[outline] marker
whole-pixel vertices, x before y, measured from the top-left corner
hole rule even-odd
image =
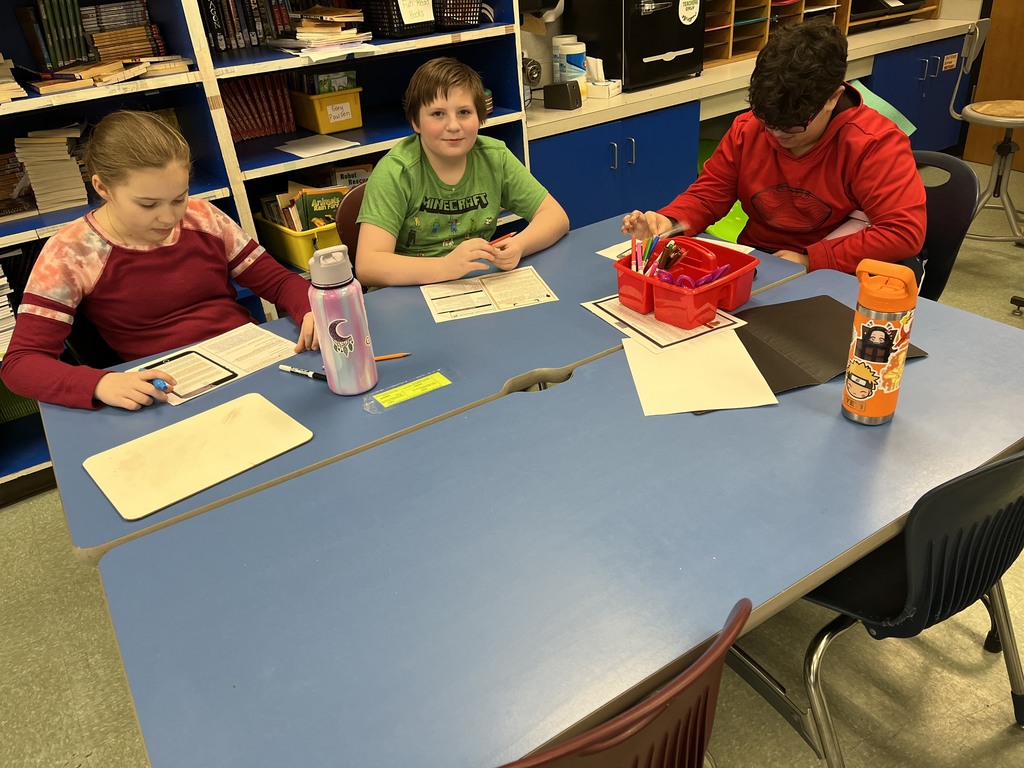
[[[165,380],[159,378],[151,379],[151,384],[161,391],[165,392],[169,390],[170,387]]]
[[[376,362],[397,359],[412,355],[410,352],[403,352],[401,353],[396,353],[381,355],[374,358]]]
[[[307,377],[313,379],[323,381],[327,381],[327,375],[282,364],[280,364],[279,369],[283,371]]]

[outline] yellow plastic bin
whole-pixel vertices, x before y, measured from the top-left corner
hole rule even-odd
[[[295,91],[290,92],[296,123],[305,128],[321,134],[329,134],[361,127],[362,121],[359,92],[363,89],[359,87],[346,90],[314,95]]]
[[[269,253],[279,260],[294,265],[304,271],[308,270],[309,260],[316,249],[342,244],[335,223],[303,231],[295,231],[272,222],[257,214],[254,217],[260,236],[260,242]]]

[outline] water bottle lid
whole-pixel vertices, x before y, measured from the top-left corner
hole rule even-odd
[[[879,312],[892,313],[904,312],[914,308],[917,297],[917,289],[916,278],[913,270],[905,266],[866,258],[859,263],[856,274],[860,284],[858,303],[863,306]]]
[[[352,281],[354,276],[346,245],[340,245],[318,250],[310,257],[309,266],[310,278],[313,285],[322,288],[339,287]]]

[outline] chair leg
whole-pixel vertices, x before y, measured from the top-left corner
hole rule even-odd
[[[824,653],[832,641],[842,633],[857,623],[855,619],[845,615],[839,615],[819,632],[808,647],[804,661],[804,681],[812,716],[817,729],[822,750],[829,768],[844,768],[845,763],[835,730],[828,708],[821,681],[821,666]]]
[[[995,616],[990,598],[987,594],[982,596],[981,601],[987,610],[990,620],[990,628],[983,644],[984,650],[990,653],[1000,653],[1002,648]]]
[[[1006,665],[1009,679],[1014,710],[1015,722],[1024,729],[1024,670],[1022,666],[1018,648],[1014,635],[1003,586],[1000,580],[995,583],[989,591],[992,611],[1002,643],[1004,660]]]

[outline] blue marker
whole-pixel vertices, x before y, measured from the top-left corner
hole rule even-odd
[[[169,390],[169,386],[165,380],[159,378],[155,378],[150,382],[158,389],[165,392]]]

